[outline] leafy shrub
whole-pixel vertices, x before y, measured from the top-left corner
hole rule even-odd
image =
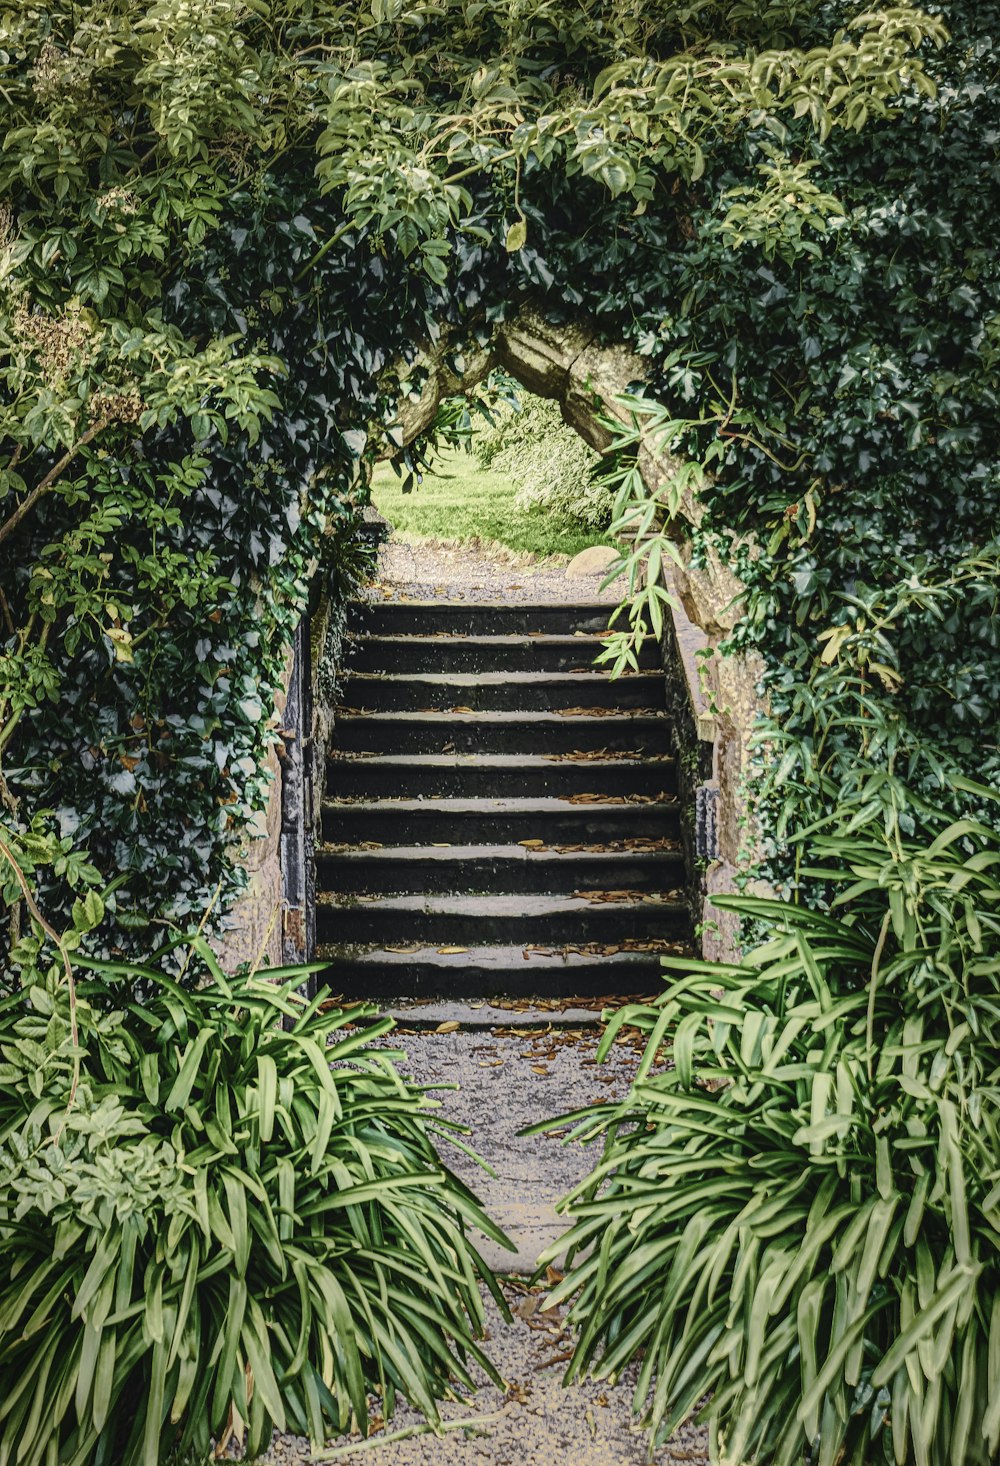
[[[765,553],[749,568],[745,638],[763,649],[771,672],[796,674],[862,564],[879,586],[915,553],[965,554],[996,515],[998,294],[990,242],[997,212],[998,5],[948,6],[941,21],[913,7],[707,6],[661,15],[657,7],[485,4],[471,25],[465,4],[365,7],[311,7],[283,30],[260,4],[124,6],[96,0],[85,6],[5,6],[0,61],[9,143],[0,157],[0,333],[3,337],[0,493],[0,800],[9,833],[25,834],[45,811],[106,880],[126,877],[107,913],[108,941],[127,942],[125,913],[187,919],[221,886],[220,908],[243,879],[233,855],[268,797],[265,762],[286,646],[309,596],[308,578],[348,542],[368,462],[385,436],[404,453],[398,405],[424,385],[416,343],[438,343],[459,386],[500,320],[524,306],[640,352],[657,399],[692,418],[691,455],[723,454],[704,496],[704,534],[753,531]],[[39,871],[47,910],[70,908],[56,853]],[[314,86],[314,58],[351,53],[355,66]],[[968,618],[958,610],[939,652],[966,646]],[[976,674],[963,696],[974,741],[983,684]]]
[[[227,981],[201,941],[186,955],[210,982],[187,992],[160,967],[87,963],[97,980],[81,986],[74,999],[56,972],[0,1005],[0,1463],[151,1466],[172,1453],[202,1453],[232,1427],[254,1455],[268,1444],[274,1425],[320,1440],[355,1425],[365,1432],[371,1391],[389,1416],[398,1390],[433,1420],[453,1377],[468,1384],[467,1360],[495,1373],[475,1342],[484,1322],[478,1282],[496,1285],[466,1234],[469,1226],[501,1238],[464,1185],[444,1166],[431,1141],[435,1127],[425,1095],[398,1076],[391,1054],[367,1046],[391,1021],[347,1032],[345,1013],[293,995],[302,972],[278,971]],[[144,989],[144,1001],[108,1011],[107,981]]]
[[[1000,855],[995,833],[980,823],[937,821],[937,837],[925,846],[881,825],[814,838],[820,880],[841,886],[838,915],[750,897],[729,897],[719,904],[770,925],[771,938],[737,966],[669,959],[664,965],[682,973],[657,1002],[617,1013],[603,1041],[605,1052],[622,1022],[637,1023],[649,1037],[632,1096],[580,1121],[576,1134],[604,1137],[604,1159],[566,1202],[575,1222],[565,1238],[572,1264],[556,1298],[575,1297],[571,1315],[580,1332],[569,1375],[616,1376],[630,1360],[642,1359],[635,1399],[657,1442],[699,1409],[710,1423],[713,1461],[918,1466],[988,1466],[1000,1449]],[[666,1043],[673,1067],[653,1067]]]
[[[612,496],[602,483],[594,482],[591,475],[601,459],[562,418],[557,402],[525,393],[515,405],[501,403],[494,411],[492,423],[477,430],[471,441],[472,451],[482,466],[509,477],[520,487],[514,506],[522,511],[538,507],[556,516],[571,519],[595,529],[606,529],[610,521]]]
[[[996,785],[1000,776],[1000,749],[981,725],[997,720],[989,704],[1000,668],[1000,540],[993,538],[976,551],[942,568],[921,557],[903,578],[877,588],[858,581],[852,594],[841,593],[835,620],[818,636],[811,666],[775,672],[769,679],[770,707],[755,729],[756,759],[752,792],[755,822],[765,833],[757,852],[763,874],[777,886],[800,893],[799,899],[818,905],[828,893],[802,869],[806,842],[784,843],[786,834],[809,827],[835,807],[843,819],[870,820],[879,809],[911,834],[922,826],[928,799],[948,809],[954,819],[970,816],[1000,827],[1000,806],[962,775],[974,767],[980,785]]]

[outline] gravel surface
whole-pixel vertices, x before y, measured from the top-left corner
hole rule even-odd
[[[627,588],[623,577],[601,592],[601,575],[569,579],[565,572],[570,557],[554,556],[539,560],[496,546],[477,546],[466,541],[441,541],[392,535],[379,553],[379,577],[371,589],[372,598],[390,600],[431,600],[531,602],[620,601]]]
[[[518,1138],[522,1126],[587,1104],[624,1096],[640,1053],[626,1037],[616,1044],[604,1065],[594,1061],[600,1031],[595,1027],[555,1028],[543,1012],[532,1026],[433,1032],[402,1029],[380,1041],[380,1046],[403,1049],[402,1071],[419,1083],[459,1085],[440,1094],[441,1113],[470,1127],[472,1144],[497,1173],[492,1178],[457,1150],[449,1162],[476,1190],[490,1212],[519,1245],[517,1260],[499,1250],[489,1258],[499,1267],[530,1269],[540,1249],[564,1229],[553,1205],[598,1159],[593,1148],[565,1145],[552,1136]],[[703,1466],[707,1461],[707,1436],[699,1427],[685,1427],[650,1459],[645,1436],[630,1413],[634,1371],[614,1385],[590,1381],[564,1388],[562,1380],[572,1342],[561,1310],[547,1308],[547,1284],[532,1288],[527,1277],[511,1278],[504,1287],[514,1320],[508,1324],[489,1301],[487,1351],[508,1386],[504,1392],[485,1379],[472,1400],[442,1406],[445,1420],[470,1422],[439,1437],[427,1433],[380,1442],[381,1431],[346,1458],[389,1466],[576,1466],[641,1466],[652,1459],[658,1466]],[[288,1436],[277,1438],[263,1461],[288,1466],[310,1460],[309,1442]],[[403,1403],[388,1427],[388,1434],[422,1426],[422,1417]],[[328,1449],[347,1444],[348,1440],[328,1442]]]
[[[448,1157],[451,1167],[477,1192],[488,1211],[518,1246],[516,1255],[484,1245],[484,1254],[497,1271],[533,1272],[540,1252],[559,1237],[567,1224],[555,1211],[555,1203],[581,1179],[600,1156],[595,1146],[563,1145],[561,1137],[546,1135],[524,1138],[518,1133],[528,1125],[578,1109],[589,1103],[622,1098],[627,1094],[639,1052],[622,1041],[599,1067],[595,1058],[600,1032],[599,1027],[557,1028],[542,1014],[537,1025],[527,1028],[502,1025],[487,1031],[463,1029],[450,1033],[399,1031],[383,1040],[383,1047],[401,1047],[407,1056],[400,1069],[419,1083],[459,1086],[440,1094],[441,1114],[468,1127],[472,1146],[494,1174],[488,1173],[457,1149]]]
[[[600,1026],[579,1008],[557,1002],[485,1028],[480,1004],[449,1004],[442,1031],[408,1028],[403,1010],[399,1029],[380,1045],[404,1050],[400,1068],[417,1083],[456,1086],[440,1093],[441,1113],[469,1127],[471,1144],[495,1174],[484,1171],[457,1149],[447,1157],[453,1169],[467,1180],[517,1246],[516,1257],[486,1243],[482,1252],[497,1270],[510,1274],[504,1289],[514,1317],[508,1325],[490,1300],[486,1349],[508,1386],[504,1392],[485,1379],[471,1400],[442,1406],[445,1420],[469,1422],[439,1437],[418,1433],[397,1441],[380,1439],[382,1432],[347,1458],[390,1466],[621,1466],[706,1466],[708,1438],[701,1428],[687,1426],[650,1458],[645,1434],[636,1426],[631,1410],[634,1374],[612,1385],[588,1381],[564,1389],[562,1380],[572,1343],[561,1311],[547,1307],[547,1283],[533,1287],[528,1280],[540,1252],[566,1229],[554,1206],[597,1160],[597,1151],[547,1135],[521,1139],[518,1132],[528,1124],[626,1095],[640,1052],[624,1034],[602,1066],[595,1062]],[[371,588],[372,599],[551,602],[621,600],[624,582],[599,590],[601,577],[566,578],[566,557],[537,561],[498,548],[394,537],[380,551],[379,579]],[[311,1459],[308,1441],[278,1436],[263,1461],[288,1466]],[[421,1427],[422,1417],[403,1402],[387,1433]],[[581,1020],[567,1026],[567,1008]]]

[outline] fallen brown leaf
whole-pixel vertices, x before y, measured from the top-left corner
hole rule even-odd
[[[552,710],[563,716],[609,717],[626,718],[655,715],[663,710],[653,707],[631,708],[620,708],[597,706],[574,706]]]

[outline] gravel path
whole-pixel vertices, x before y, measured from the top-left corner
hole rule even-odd
[[[703,1466],[707,1461],[706,1433],[687,1426],[652,1457],[630,1411],[634,1377],[625,1376],[614,1386],[588,1381],[565,1389],[562,1380],[572,1343],[561,1311],[547,1307],[547,1284],[532,1287],[528,1279],[539,1253],[566,1228],[554,1205],[598,1159],[594,1150],[550,1136],[519,1138],[523,1126],[627,1093],[640,1052],[624,1034],[602,1066],[594,1060],[600,1032],[597,1012],[573,1007],[570,1027],[557,1002],[526,1013],[512,1002],[508,1022],[495,1006],[449,1004],[442,1024],[421,1028],[421,1007],[399,1013],[400,1027],[381,1044],[405,1051],[400,1067],[418,1083],[455,1085],[440,1095],[443,1114],[469,1127],[471,1143],[496,1174],[487,1174],[456,1149],[449,1164],[473,1186],[491,1214],[518,1245],[516,1258],[485,1243],[483,1253],[498,1271],[511,1274],[504,1289],[514,1317],[509,1325],[489,1302],[487,1350],[508,1385],[503,1392],[485,1379],[472,1400],[442,1406],[445,1420],[469,1422],[439,1437],[423,1434],[396,1441],[379,1439],[346,1458],[386,1466],[605,1466]],[[601,576],[567,578],[565,557],[536,561],[498,548],[393,537],[382,549],[372,599],[555,602],[622,599],[623,581],[600,591]],[[297,1466],[311,1459],[307,1440],[280,1436],[262,1461],[279,1466]],[[421,1427],[421,1417],[402,1403],[387,1433]]]
[[[565,572],[570,557],[552,556],[540,561],[497,546],[481,547],[464,542],[418,539],[394,533],[379,553],[379,578],[372,588],[372,599],[401,600],[428,600],[544,602],[603,601],[616,604],[626,592],[626,581],[621,577],[604,591],[600,591],[601,575],[570,579]]]
[[[591,1148],[565,1145],[550,1135],[521,1140],[517,1133],[524,1125],[590,1103],[624,1096],[638,1060],[638,1050],[623,1038],[600,1067],[595,1060],[599,1027],[556,1028],[542,1012],[536,1020],[519,1013],[518,1024],[443,1033],[402,1029],[382,1041],[382,1046],[403,1049],[402,1071],[420,1083],[459,1085],[441,1095],[442,1114],[470,1126],[472,1143],[497,1174],[491,1178],[457,1150],[449,1163],[473,1185],[491,1213],[520,1246],[517,1260],[498,1250],[489,1257],[499,1268],[530,1267],[542,1246],[558,1237],[564,1225],[554,1211],[555,1202],[585,1174],[597,1156]],[[700,1428],[686,1427],[650,1458],[645,1434],[635,1425],[631,1412],[634,1371],[613,1386],[589,1381],[566,1388],[561,1384],[572,1342],[561,1310],[547,1307],[547,1284],[532,1288],[527,1277],[511,1277],[504,1287],[514,1318],[508,1325],[489,1302],[487,1351],[508,1385],[503,1392],[485,1379],[472,1400],[441,1407],[446,1421],[468,1420],[470,1427],[450,1429],[442,1438],[424,1434],[378,1443],[381,1432],[345,1459],[396,1466],[583,1466],[705,1466],[707,1438]],[[282,1436],[262,1460],[280,1466],[298,1466],[310,1459],[308,1441]],[[388,1428],[388,1434],[422,1425],[422,1417],[403,1403]],[[347,1439],[329,1442],[328,1449],[350,1443]]]

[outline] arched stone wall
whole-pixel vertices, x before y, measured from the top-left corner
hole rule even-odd
[[[608,447],[612,437],[599,418],[610,416],[626,423],[629,418],[616,399],[645,379],[646,361],[620,343],[604,341],[596,322],[578,319],[555,324],[530,304],[497,326],[491,342],[466,357],[466,368],[460,377],[448,366],[453,344],[445,341],[420,354],[409,369],[427,373],[418,395],[401,400],[399,416],[404,442],[410,442],[429,427],[442,400],[472,388],[495,367],[503,367],[528,390],[558,401],[565,421],[599,452]],[[749,839],[742,788],[750,757],[749,739],[761,702],[758,689],[764,668],[760,657],[715,655],[702,660],[702,686],[692,691],[695,699],[713,718],[717,848],[705,876],[706,895],[732,891],[742,848]],[[682,567],[670,568],[670,585],[688,622],[703,633],[706,647],[714,649],[727,638],[741,616],[742,583],[718,556],[711,556],[704,567],[695,568],[679,533]],[[734,919],[712,907],[709,898],[703,916],[710,924],[704,944],[708,956],[732,956],[735,928]],[[664,482],[669,465],[651,442],[640,448],[639,467],[653,492]],[[697,524],[703,512],[696,498],[689,493],[681,504],[681,517]]]
[[[554,323],[529,303],[497,325],[488,344],[472,347],[462,341],[463,373],[453,370],[456,343],[445,336],[396,370],[401,384],[398,414],[402,443],[410,443],[431,426],[441,401],[472,389],[496,367],[504,368],[529,391],[558,402],[564,419],[598,452],[608,447],[612,438],[600,417],[629,421],[617,398],[644,379],[646,363],[622,344],[604,341],[596,322],[580,319]],[[706,705],[712,718],[717,844],[705,878],[707,896],[732,889],[742,843],[747,840],[742,785],[749,758],[749,738],[759,706],[757,688],[764,668],[757,658],[713,656],[705,661],[702,688],[693,690],[695,720],[706,735]],[[251,888],[229,917],[224,957],[234,964],[263,952],[266,960],[279,962],[293,955],[281,945],[282,919],[276,919],[275,900],[281,889],[280,844],[281,770],[277,761],[271,818],[259,841],[250,842],[244,859],[251,872]],[[672,568],[670,586],[690,623],[702,631],[707,647],[717,647],[739,619],[741,584],[726,564],[714,557],[704,568]],[[706,955],[730,955],[734,926],[707,901],[702,917],[711,923],[705,940]],[[651,442],[640,447],[639,467],[653,492],[665,481],[668,466]],[[681,505],[681,517],[697,523],[701,506],[690,494]]]

